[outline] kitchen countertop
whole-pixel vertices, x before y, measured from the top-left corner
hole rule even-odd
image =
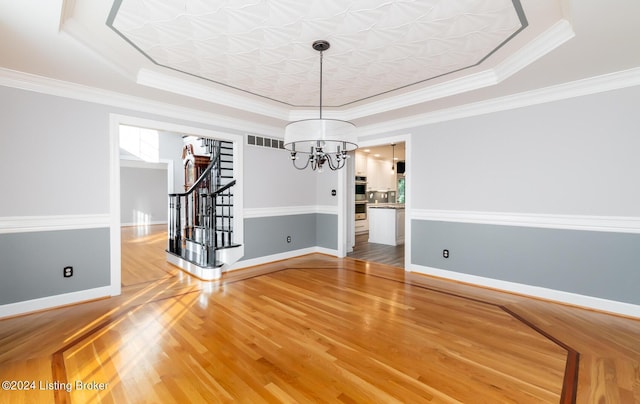
[[[369,208],[382,209],[405,209],[405,205],[403,204],[387,204],[389,203],[377,204],[369,203],[368,206]]]

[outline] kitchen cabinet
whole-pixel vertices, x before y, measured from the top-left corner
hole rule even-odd
[[[371,206],[369,210],[369,242],[374,243],[390,245],[394,246],[404,244],[404,232],[405,210],[404,205],[389,205],[387,206]]]
[[[369,230],[368,219],[363,219],[365,220],[356,220],[355,223],[355,233],[358,234],[366,233]]]
[[[396,190],[395,177],[395,172],[391,171],[391,161],[378,160],[370,157],[367,164],[367,172],[368,190]]]
[[[356,151],[355,156],[355,174],[358,176],[366,176],[368,175],[367,168],[367,156],[364,154]]]

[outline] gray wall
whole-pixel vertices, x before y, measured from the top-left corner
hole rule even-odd
[[[337,197],[331,195],[331,189],[337,189],[338,174],[328,169],[320,173],[312,171],[308,168],[304,170],[298,170],[294,168],[286,151],[272,148],[247,145],[245,140],[244,158],[244,208],[266,208],[305,207],[318,205],[327,206],[337,206]],[[304,214],[273,216],[248,218],[244,220],[245,254],[242,260],[246,260],[318,246],[333,250],[337,250],[337,214]],[[292,235],[292,242],[287,244],[286,239],[288,235]]]
[[[152,223],[167,222],[168,201],[167,170],[147,168],[120,167],[120,186],[121,192],[120,196],[121,206],[121,224],[127,224],[131,225]]]
[[[6,234],[0,234],[0,274],[2,278],[0,285],[0,305],[95,288],[109,286],[110,281],[109,237],[109,228],[71,230]],[[63,277],[64,266],[74,266],[74,275],[68,279]]]
[[[316,229],[316,245],[325,248],[332,250],[337,250],[338,247],[337,236],[338,216],[329,214],[316,214],[316,221],[315,225]]]
[[[542,287],[640,305],[640,294],[637,289],[640,284],[640,235],[635,234],[520,227],[509,226],[412,220],[412,260],[414,264],[488,278]],[[450,258],[443,258],[443,249],[449,249]]]
[[[303,214],[293,215],[244,219],[245,251],[244,260],[293,251],[318,246],[330,249],[337,249],[337,216],[325,214]],[[291,243],[287,243],[287,236],[291,236]]]
[[[2,189],[16,197],[0,199],[0,214],[5,217],[27,216],[48,218],[63,215],[103,215],[110,212],[109,200],[110,174],[109,118],[112,113],[157,120],[237,134],[236,130],[174,119],[98,104],[6,87],[0,87],[0,171],[2,175]],[[17,302],[108,285],[110,277],[108,228],[93,231],[69,230],[73,236],[59,238],[66,241],[64,248],[51,240],[59,232],[1,234],[3,245],[0,273],[3,287],[12,292],[2,302]],[[244,179],[241,183],[244,188],[246,208],[277,208],[293,206],[316,206],[320,197],[322,205],[337,204],[337,199],[327,196],[337,185],[336,173],[325,172],[321,178],[315,172],[294,170],[285,151],[245,147]],[[290,221],[289,217],[247,220],[246,259],[319,245],[330,249],[336,249],[336,217],[318,222],[318,214],[308,214]],[[80,282],[86,272],[84,244],[94,259],[89,282]],[[64,265],[72,265],[82,271],[71,279],[63,279],[61,273]],[[254,226],[254,221],[274,220],[275,226]],[[183,174],[180,165],[176,164],[175,179],[181,182]],[[44,288],[36,282],[46,278],[52,287]],[[76,234],[82,234],[82,243],[74,248]],[[286,233],[294,238],[286,247]],[[28,278],[15,278],[16,274],[28,274]],[[128,178],[126,174],[122,179],[126,190]],[[279,229],[281,236],[274,237],[274,229]],[[23,249],[7,247],[21,244]],[[160,152],[164,156],[163,141]],[[29,262],[22,259],[28,254]]]
[[[412,163],[412,207],[417,209],[516,213],[531,214],[640,217],[640,113],[640,87],[629,88],[436,124],[411,130],[413,145],[410,156]],[[564,230],[412,220],[412,264],[425,266],[495,279],[521,283],[619,301],[640,304],[637,286],[640,282],[640,235],[603,232]],[[447,261],[441,257],[443,248],[451,249],[451,257]]]
[[[636,110],[640,102],[640,86],[432,125],[401,131],[412,134],[412,206],[417,209],[617,216],[640,216],[640,160],[637,156],[640,145],[640,115]],[[46,216],[84,214],[104,214],[109,212],[109,113],[118,113],[237,133],[226,129],[5,87],[0,87],[0,167],[3,190],[8,194],[21,196],[0,199],[0,211],[3,216]],[[335,174],[294,170],[284,151],[245,147],[244,186],[246,208],[327,205],[336,200],[326,196],[337,182]],[[633,280],[640,265],[622,265],[639,261],[629,250],[599,238],[594,253],[605,268],[585,267],[578,272],[566,268],[582,268],[582,253],[567,246],[565,251],[553,250],[545,256],[549,262],[563,262],[558,279],[578,277],[584,282],[580,289],[593,296],[627,300],[629,280]],[[317,245],[335,249],[330,233],[335,225],[316,214],[247,219],[245,225],[247,259]],[[2,235],[3,247],[20,239],[37,262],[29,264],[22,260],[26,252],[4,247],[0,272],[4,287],[12,290],[11,301],[29,300],[37,296],[59,294],[61,289],[39,291],[12,286],[21,285],[13,273],[28,273],[35,279],[48,279],[48,271],[61,272],[60,266],[83,262],[83,252],[68,248],[57,250],[60,263],[52,266],[49,255],[55,256],[44,240],[56,232]],[[82,234],[83,238],[100,262],[94,265],[96,282],[74,285],[68,291],[81,290],[101,284],[109,275],[108,258],[109,240],[99,230]],[[530,239],[539,240],[537,229],[522,229],[522,233],[504,237],[505,249],[513,252],[513,262],[523,262],[529,256],[519,248]],[[470,240],[456,248],[452,254],[464,256],[468,262],[489,262],[489,251],[467,247],[475,242],[482,244],[478,234],[469,232]],[[543,269],[524,267],[518,279],[535,285],[544,284],[553,289],[566,290],[568,285],[559,281],[549,281]],[[482,269],[485,277],[507,280],[510,271],[504,264]],[[608,235],[617,243],[637,244],[637,239]],[[562,232],[559,238],[572,246],[577,236]],[[611,281],[605,284],[595,274],[598,270],[607,272]],[[417,235],[411,245],[414,252],[423,247]],[[433,264],[432,258],[416,256],[417,263]],[[448,269],[464,273],[470,270],[462,264]],[[291,245],[285,245],[288,232],[293,232]]]
[[[0,185],[6,197],[0,199],[0,216],[10,218],[23,216],[41,218],[46,222],[52,217],[71,215],[98,215],[99,219],[110,212],[110,133],[110,113],[157,120],[238,134],[233,130],[82,101],[12,88],[0,86]],[[108,227],[102,229],[53,231],[0,234],[0,252],[1,304],[27,301],[35,298],[52,296],[110,285],[110,243]],[[76,267],[76,275],[70,279],[62,278],[62,268],[67,265]]]

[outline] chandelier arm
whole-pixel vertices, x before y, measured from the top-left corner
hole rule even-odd
[[[311,158],[308,158],[305,165],[301,167],[300,167],[296,164],[296,160],[298,159],[292,159],[293,166],[297,169],[299,170],[303,170],[307,168],[309,165],[309,161],[310,163]]]
[[[337,169],[336,166],[337,165],[334,165],[333,159],[331,155],[326,155],[326,158],[329,166],[331,170],[335,171]]]
[[[346,159],[340,157],[339,153],[335,155],[336,160],[335,162],[333,161],[332,156],[327,154],[326,156],[330,169],[334,171],[340,169],[344,167],[346,163]]]

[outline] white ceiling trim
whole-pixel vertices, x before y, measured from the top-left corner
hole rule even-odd
[[[447,121],[523,107],[540,104],[592,94],[640,85],[640,67],[626,70],[539,89],[464,105],[399,119],[387,121],[383,123],[359,127],[358,132],[359,139],[394,131],[401,130]]]
[[[412,1],[398,0],[371,0],[364,2],[358,0],[293,2],[288,0],[237,2],[218,0],[194,2],[158,0],[116,0],[107,19],[107,25],[153,63],[184,74],[195,76],[295,107],[311,107],[316,103],[317,85],[310,78],[309,63],[316,59],[308,45],[320,36],[337,43],[325,70],[335,79],[326,87],[333,90],[325,100],[327,105],[339,107],[369,99],[396,89],[412,86],[442,75],[473,67],[516,37],[529,24],[519,0],[464,1],[455,3],[447,0]]]
[[[141,68],[138,72],[136,80],[138,84],[194,98],[221,105],[239,109],[253,113],[284,120],[289,120],[289,107],[284,106],[274,103],[270,103],[245,95],[234,94],[229,90],[216,88],[208,84],[202,85],[189,80],[173,77],[157,71],[145,68]]]
[[[563,19],[553,25],[524,47],[516,51],[503,62],[494,69],[499,82],[504,80],[541,58],[576,36],[572,26],[568,20]]]
[[[420,90],[416,90],[377,101],[373,101],[361,106],[340,108],[334,108],[326,113],[327,117],[349,121],[383,113],[450,96],[495,85],[510,77],[536,60],[547,54],[575,36],[571,24],[566,20],[560,20],[519,50],[493,68],[469,75],[439,83]],[[318,109],[308,109],[292,108],[262,101],[250,96],[233,94],[228,90],[214,88],[210,85],[202,85],[157,71],[142,68],[138,73],[137,83],[158,89],[248,111],[273,118],[291,121],[314,118],[318,115]]]
[[[422,90],[413,91],[396,97],[372,102],[362,106],[350,108],[343,110],[343,115],[335,119],[353,120],[386,112],[466,92],[483,88],[497,84],[513,75],[534,61],[554,50],[559,46],[575,36],[573,29],[567,20],[561,20],[552,26],[511,56],[508,57],[494,68],[434,85]],[[297,115],[296,119],[302,119],[301,115]]]
[[[271,125],[257,124],[247,120],[235,119],[224,116],[142,98],[59,80],[49,78],[3,68],[0,68],[0,85],[15,88],[89,102],[153,114],[174,119],[190,121],[218,127],[226,128],[243,132],[254,132],[281,138],[285,127],[276,127]]]
[[[100,49],[96,46],[99,41],[94,35],[75,19],[67,16],[73,8],[70,4],[74,1],[68,0],[65,3],[65,10],[61,17],[60,33],[68,36],[90,51],[104,63],[116,72],[131,80],[135,80],[135,69],[126,66],[124,62],[126,59],[122,57],[111,58],[104,55],[117,55],[118,51],[112,47],[106,49]],[[101,43],[102,46],[107,47],[106,43]]]
[[[420,126],[544,103],[640,85],[640,67],[627,70],[579,80],[554,86],[432,112],[405,118],[387,121],[383,123],[359,127],[359,139],[366,140],[367,137]],[[26,73],[0,68],[0,85],[20,89],[137,111],[151,113],[171,118],[189,121],[236,130],[246,133],[254,133],[271,136],[275,138],[283,138],[284,127],[254,124],[246,120],[231,119],[223,116],[157,102],[146,99],[80,85]]]

